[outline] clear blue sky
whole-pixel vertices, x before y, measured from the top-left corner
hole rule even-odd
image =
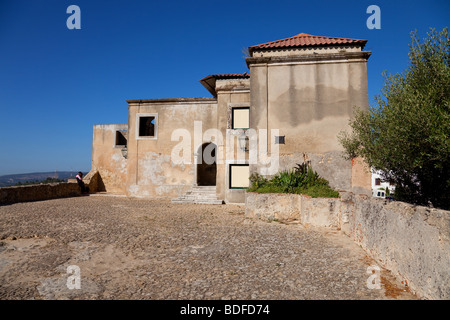
[[[112,0],[108,1],[66,0],[0,0],[0,122],[2,141],[0,149],[0,175],[41,171],[89,170],[91,162],[93,124],[127,123],[127,99],[186,97],[209,97],[209,92],[197,81],[210,74],[225,73],[237,73],[248,71],[241,50],[253,45],[289,37],[302,32],[317,35],[355,38],[369,40],[365,49],[373,52],[368,64],[369,97],[370,103],[383,85],[382,70],[394,73],[403,71],[408,65],[408,45],[410,41],[410,31],[417,29],[422,38],[431,27],[440,30],[448,25],[450,14],[450,0],[406,1],[357,0],[345,1],[292,1],[236,0],[176,1]],[[366,27],[367,7],[374,4],[381,8],[381,30],[370,30]],[[66,27],[67,7],[73,4],[81,8],[81,30],[70,30]]]

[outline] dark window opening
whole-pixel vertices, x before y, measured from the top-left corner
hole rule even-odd
[[[144,116],[139,118],[139,136],[144,137],[151,137],[155,135],[155,117],[151,116]]]
[[[380,178],[376,178],[375,181],[375,185],[378,185],[376,186],[381,185],[381,179]]]
[[[285,136],[276,136],[275,139],[275,144],[285,144]]]
[[[116,131],[116,135],[115,144],[117,146],[127,146],[127,143],[126,132],[122,131]]]

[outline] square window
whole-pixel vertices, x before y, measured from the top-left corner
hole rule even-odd
[[[139,120],[139,136],[144,137],[153,137],[155,132],[155,117],[140,117]]]
[[[233,108],[232,109],[232,129],[249,129],[250,127],[250,108],[248,107],[235,107]]]
[[[244,189],[249,187],[249,176],[250,178],[249,165],[247,164],[230,164],[229,169],[229,188],[232,189]]]
[[[136,121],[136,133],[137,139],[141,140],[146,139],[153,140],[157,139],[158,117],[159,116],[155,113],[156,114],[137,114]]]
[[[116,147],[122,147],[127,146],[127,136],[126,138],[127,132],[125,131],[116,131],[115,144]]]
[[[285,136],[276,136],[275,139],[275,144],[285,144]]]

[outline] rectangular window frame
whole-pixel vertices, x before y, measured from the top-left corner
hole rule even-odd
[[[135,122],[136,129],[135,134],[136,132],[136,140],[157,140],[158,138],[158,113],[137,113],[136,116],[136,124]],[[140,130],[140,118],[142,117],[154,117],[154,135],[152,136],[140,136],[139,134]]]
[[[281,145],[285,145],[286,144],[285,141],[285,136],[275,136],[275,144]]]
[[[126,135],[127,131],[128,130],[115,130],[115,136],[114,147],[117,148],[121,148],[126,147],[128,143],[128,139]],[[117,144],[118,139],[117,136],[118,134],[122,134],[123,138],[123,140],[124,138],[126,143],[124,144]]]
[[[234,130],[248,130],[250,127],[250,106],[232,106],[231,109],[231,129]],[[247,108],[248,112],[249,123],[247,128],[235,128],[234,125],[234,110],[242,110]]]
[[[244,167],[242,166],[249,167],[249,164],[240,164],[232,163],[234,164],[229,164],[228,172],[229,174],[228,185],[229,189],[238,190],[244,190],[250,188],[248,187],[233,187],[232,184],[232,168],[233,166],[237,166]],[[249,185],[250,187],[250,183],[249,181]]]

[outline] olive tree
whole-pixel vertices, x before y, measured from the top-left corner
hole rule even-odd
[[[383,74],[385,82],[380,95],[376,95],[374,106],[370,107],[369,112],[364,112],[355,107],[355,116],[350,122],[351,132],[341,132],[338,137],[345,150],[345,158],[363,157],[371,168],[381,170],[383,179],[396,185],[395,197],[400,200],[421,205],[431,205],[450,210],[450,107],[449,103],[450,89],[450,71],[449,67],[450,47],[448,28],[444,28],[441,32],[431,29],[426,38],[419,42],[416,32],[412,32],[409,56],[410,64],[402,74]]]

